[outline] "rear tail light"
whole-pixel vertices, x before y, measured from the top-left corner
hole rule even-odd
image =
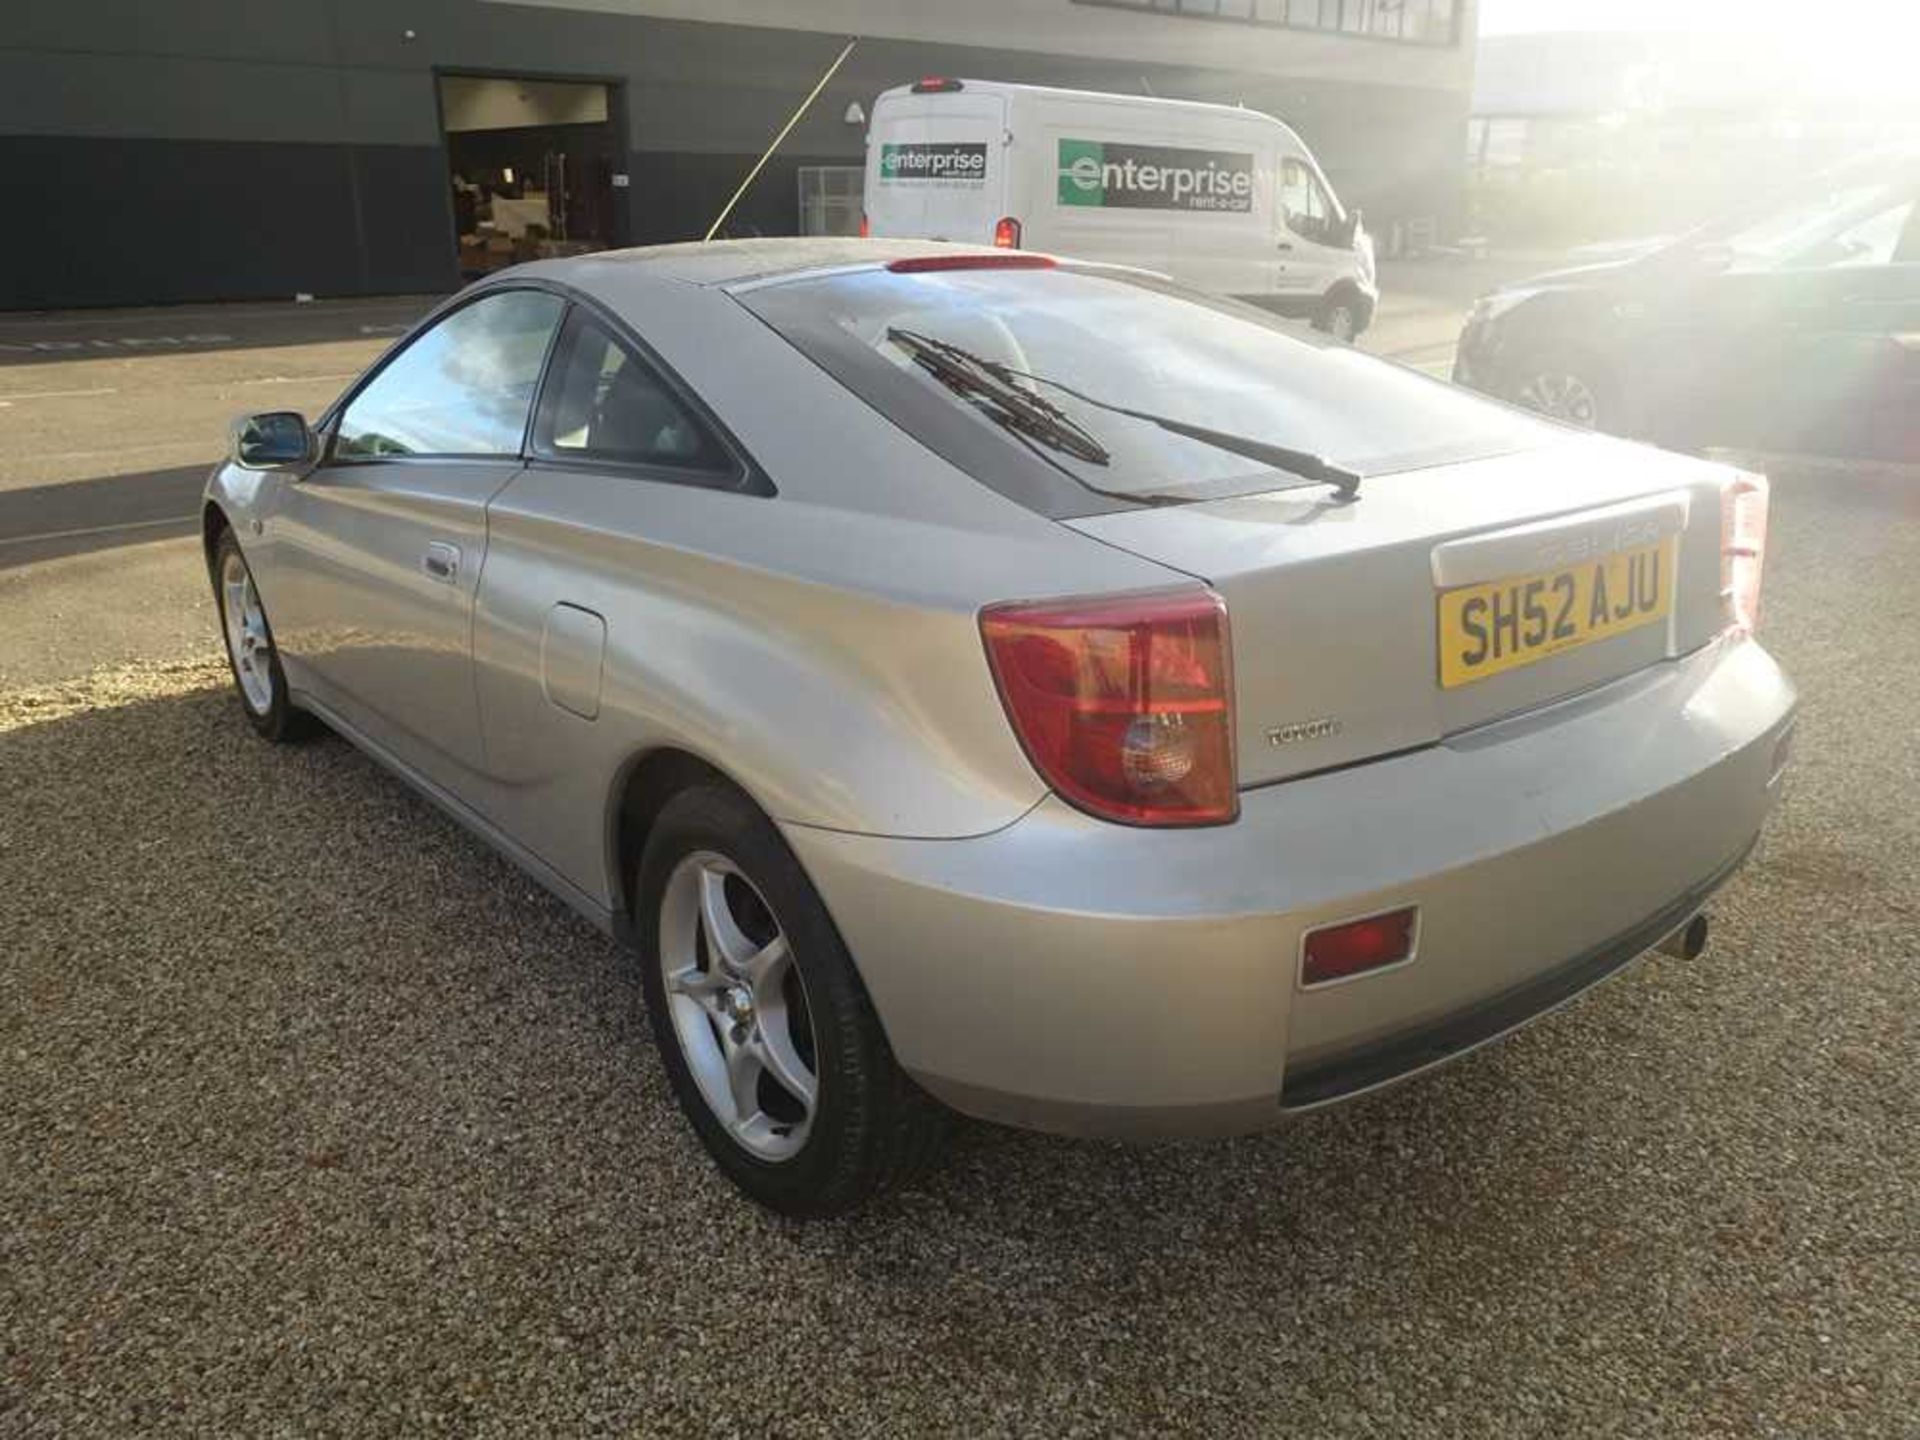
[[[995,605],[983,611],[980,623],[994,677],[1012,727],[1042,778],[1069,802],[1100,818],[1149,827],[1229,823],[1237,814],[1229,640],[1225,604],[1210,590],[1185,590],[1113,597]]]
[[[1020,220],[1009,216],[1000,218],[996,223],[993,235],[993,245],[1000,248],[1018,249],[1021,245],[1022,231]]]
[[[1324,984],[1396,965],[1410,959],[1415,952],[1418,907],[1407,907],[1309,931],[1302,941],[1301,983],[1305,986]]]
[[[866,239],[871,237],[871,224],[869,216],[863,211],[860,219],[858,232],[859,238]]]
[[[1742,472],[1729,479],[1722,487],[1721,589],[1729,626],[1744,633],[1754,632],[1759,618],[1762,574],[1768,522],[1769,484],[1764,476]]]
[[[996,255],[981,251],[956,254],[908,257],[890,262],[885,267],[890,273],[911,274],[987,269],[998,270],[1055,269],[1057,262],[1049,256],[1021,254]]]

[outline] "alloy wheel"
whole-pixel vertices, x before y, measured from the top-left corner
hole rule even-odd
[[[274,692],[271,640],[257,590],[243,558],[232,550],[225,556],[221,576],[223,621],[229,653],[245,702],[256,715],[266,715],[272,707]]]
[[[674,1035],[702,1098],[732,1140],[758,1159],[777,1163],[797,1153],[805,1143],[818,1108],[817,1047],[805,985],[785,933],[761,893],[730,859],[702,850],[682,858],[669,877],[661,900],[658,960]]]
[[[1566,371],[1546,370],[1535,374],[1520,388],[1517,397],[1520,404],[1552,418],[1588,429],[1596,428],[1598,416],[1598,403],[1592,387],[1578,375]]]

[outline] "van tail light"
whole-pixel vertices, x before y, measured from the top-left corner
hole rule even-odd
[[[1210,590],[1181,590],[1117,596],[994,605],[983,610],[980,623],[994,678],[1013,729],[1042,778],[1066,800],[1095,817],[1146,827],[1224,824],[1237,817],[1229,635],[1225,603]]]
[[[1756,629],[1760,613],[1762,572],[1768,524],[1769,484],[1765,476],[1740,472],[1723,484],[1722,492],[1721,588],[1728,627],[1749,634]]]
[[[993,245],[999,248],[1017,249],[1021,246],[1022,230],[1020,220],[1009,216],[1000,218],[995,225],[993,235]]]
[[[864,239],[871,238],[871,224],[869,216],[863,211],[859,222],[858,237]]]

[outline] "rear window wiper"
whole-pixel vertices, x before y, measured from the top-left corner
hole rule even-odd
[[[1087,431],[1046,398],[1019,384],[1005,367],[951,344],[903,328],[889,327],[886,337],[907,352],[914,360],[955,393],[986,401],[996,419],[1025,437],[1071,455],[1087,464],[1103,466],[1110,462],[1110,453]]]
[[[1297,449],[1103,401],[1057,380],[1016,369],[939,340],[891,327],[887,335],[932,369],[919,346],[928,347],[926,353],[984,374],[1026,401],[1045,406],[1048,413],[1090,440],[1091,436],[1045,400],[1017,384],[1018,379],[1054,389],[1092,407],[1131,418],[1300,477],[1305,483],[1333,485],[1343,499],[1354,497],[1363,476],[1316,453]],[[1099,464],[1107,464],[1108,453],[1102,448]]]

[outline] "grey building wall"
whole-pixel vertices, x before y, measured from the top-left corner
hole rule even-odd
[[[453,226],[433,75],[445,70],[604,80],[617,85],[615,116],[629,151],[622,241],[638,244],[696,237],[846,38],[839,34],[467,0],[10,0],[0,7],[0,171],[15,194],[0,271],[0,309],[444,290],[456,285]],[[1415,56],[1421,83],[1378,83],[1234,68],[893,38],[866,38],[734,216],[737,233],[790,233],[797,223],[794,170],[801,164],[859,163],[864,134],[842,120],[847,104],[927,72],[1244,103],[1286,118],[1304,134],[1349,202],[1364,205],[1375,222],[1430,213],[1450,225],[1458,205],[1470,66]],[[1405,70],[1398,45],[1314,36],[1311,44],[1360,47],[1345,75]],[[1113,23],[1114,12],[1076,6],[1089,25]],[[1198,23],[1122,15],[1119,22]]]

